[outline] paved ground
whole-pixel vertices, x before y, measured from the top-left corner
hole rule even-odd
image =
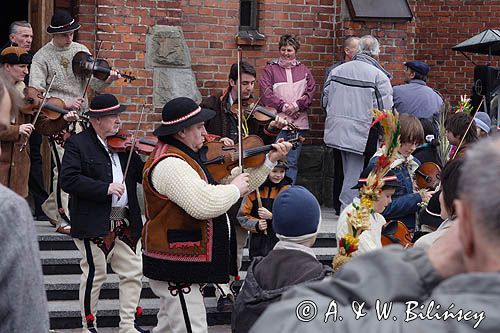
[[[216,326],[209,326],[208,331],[210,333],[227,333],[231,332],[230,326],[228,325],[220,325]],[[61,330],[51,330],[48,332],[53,333],[82,333],[82,329],[65,329]],[[118,328],[99,328],[99,333],[117,333],[119,332]],[[152,328],[146,327],[143,328],[147,328],[151,329]]]

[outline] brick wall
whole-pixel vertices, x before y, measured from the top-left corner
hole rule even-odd
[[[317,83],[316,99],[310,114],[311,131],[310,136],[315,139],[309,142],[321,144],[323,124],[322,112],[319,108],[319,98],[325,69],[331,64],[333,48],[333,17],[334,9],[331,1],[319,0],[267,0],[259,2],[259,31],[268,37],[265,46],[242,46],[243,59],[255,66],[259,75],[269,60],[278,56],[278,45],[279,37],[285,33],[292,33],[300,37],[301,45],[297,57],[310,68]],[[182,26],[190,51],[194,70],[196,74],[199,89],[203,96],[215,93],[227,87],[227,78],[230,66],[237,61],[237,46],[234,38],[238,32],[239,18],[239,0],[185,0],[180,3],[183,14]],[[257,95],[259,89],[257,84]]]
[[[319,107],[319,98],[325,69],[335,60],[341,60],[341,43],[346,36],[372,34],[379,38],[382,47],[381,63],[394,74],[393,84],[401,84],[403,80],[403,62],[412,59],[424,60],[431,65],[430,84],[455,101],[458,95],[468,93],[472,84],[473,65],[460,54],[451,50],[452,46],[487,28],[496,27],[496,16],[491,14],[500,11],[500,3],[488,0],[409,0],[415,16],[413,22],[391,23],[372,22],[368,23],[350,21],[343,0],[259,0],[259,31],[267,36],[266,46],[242,46],[244,60],[254,64],[259,74],[268,60],[278,56],[277,44],[280,34],[293,33],[299,36],[302,44],[297,57],[310,68],[317,83],[317,93],[310,116],[311,128],[308,143],[322,144],[323,115]],[[127,127],[132,128],[137,120],[139,104],[152,102],[152,71],[144,69],[145,40],[148,29],[155,24],[181,25],[193,60],[192,65],[202,97],[226,88],[229,66],[236,61],[237,47],[235,42],[239,21],[239,0],[122,0],[118,6],[115,0],[78,0],[79,19],[83,26],[77,38],[92,50],[96,44],[96,26],[98,33],[97,39],[104,41],[99,57],[106,58],[115,67],[121,70],[131,70],[138,79],[130,84],[122,82],[113,85],[108,91],[118,95],[121,101],[132,105],[124,118]],[[149,113],[142,130],[151,131],[160,118],[158,113]],[[486,57],[472,55],[473,60],[483,63]],[[96,1],[100,5],[96,11]]]
[[[416,11],[416,41],[414,47],[416,57],[427,61],[432,67],[430,79],[431,84],[455,103],[460,95],[471,93],[474,70],[474,64],[467,60],[461,53],[451,50],[453,46],[489,28],[498,28],[498,17],[496,13],[500,12],[500,2],[488,0],[428,0],[419,2]],[[488,56],[466,53],[478,64],[487,64]],[[500,65],[498,56],[492,58],[494,67]],[[413,0],[416,8],[417,1]]]
[[[112,67],[124,72],[134,75],[137,79],[130,83],[121,80],[116,82],[105,91],[117,95],[121,102],[130,105],[122,118],[125,124],[125,128],[134,129],[139,118],[139,112],[144,102],[148,107],[152,105],[153,81],[153,75],[151,70],[145,69],[146,35],[149,28],[155,25],[180,25],[182,14],[179,1],[173,0],[125,0],[118,2],[114,0],[79,0],[79,19],[82,26],[78,35],[78,41],[84,43],[92,51],[98,47],[99,41],[103,41],[98,57],[106,59]],[[162,119],[160,113],[146,110],[141,129],[147,132],[151,131],[156,127],[155,123]],[[96,2],[99,6],[96,9]]]

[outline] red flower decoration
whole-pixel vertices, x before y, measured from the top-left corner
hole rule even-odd
[[[87,323],[93,323],[95,320],[95,318],[93,314],[89,314],[85,316],[85,321],[86,319]]]
[[[389,116],[385,113],[382,114],[376,118],[370,126],[370,128],[372,127],[382,120],[388,117]]]
[[[141,316],[143,312],[143,308],[139,306],[136,309],[135,317],[137,318],[137,317]]]

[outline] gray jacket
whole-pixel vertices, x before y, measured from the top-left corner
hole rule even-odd
[[[372,252],[354,259],[332,277],[319,282],[294,288],[284,295],[281,301],[268,308],[252,328],[251,332],[331,332],[354,333],[361,332],[380,333],[403,332],[407,333],[428,332],[497,332],[500,325],[500,273],[466,273],[442,280],[434,269],[423,249],[414,249],[404,250],[394,245],[381,250]],[[393,305],[386,319],[377,319],[377,303],[379,309]],[[354,310],[358,310],[362,303],[364,316],[356,319]],[[325,324],[325,315],[329,309],[330,313]],[[455,317],[443,318],[446,313]],[[297,314],[302,320],[298,320]]]
[[[49,321],[46,294],[44,289],[39,251],[34,224],[30,209],[24,199],[0,184],[0,282],[0,318],[0,332],[12,332],[37,333],[49,331]]]
[[[407,113],[415,116],[418,118],[432,118],[437,113],[438,113],[443,103],[441,96],[434,90],[426,85],[425,81],[413,79],[409,83],[393,87],[394,106],[399,113]]]
[[[372,108],[385,109],[391,109],[393,104],[391,83],[387,72],[382,71],[374,59],[364,55],[356,55],[354,59],[335,68],[331,71],[325,84],[323,92],[322,105],[327,114],[325,122],[324,141],[326,145],[342,150],[360,154],[364,153],[373,117],[371,112]],[[379,68],[373,66],[375,62]],[[369,58],[370,62],[363,60]]]

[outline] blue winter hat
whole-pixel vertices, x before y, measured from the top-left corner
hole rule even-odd
[[[486,112],[477,112],[474,118],[475,123],[477,127],[478,127],[482,130],[487,133],[491,133],[491,120],[489,116]]]
[[[317,200],[312,193],[302,186],[292,186],[279,194],[274,201],[272,210],[273,218],[273,228],[280,239],[294,242],[299,242],[312,237],[316,235],[318,231],[321,219],[321,215],[320,206]]]
[[[416,72],[417,72],[423,75],[427,75],[429,73],[430,69],[430,68],[426,63],[419,61],[408,61],[410,62],[405,62],[405,64],[404,65],[409,68]]]

